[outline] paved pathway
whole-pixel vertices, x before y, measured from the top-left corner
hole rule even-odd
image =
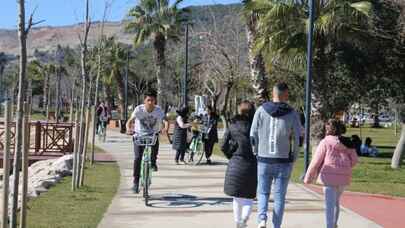
[[[98,228],[156,228],[160,227],[171,228],[225,228],[234,227],[232,212],[232,199],[224,195],[222,190],[226,165],[226,161],[218,157],[214,158],[215,164],[211,166],[203,165],[195,167],[182,165],[176,166],[173,161],[174,154],[168,145],[161,145],[159,160],[159,172],[153,174],[151,192],[152,198],[150,207],[145,207],[141,195],[136,195],[131,192],[133,155],[132,150],[133,146],[130,137],[111,132],[106,143],[97,145],[108,151],[118,162],[121,170],[121,181],[118,192]],[[309,228],[324,227],[323,201],[319,195],[306,189],[300,185],[290,184],[287,198],[286,211],[283,228]],[[341,215],[340,227],[346,228],[368,228],[381,227],[374,223],[344,208]],[[249,227],[256,227],[256,211],[250,220]]]

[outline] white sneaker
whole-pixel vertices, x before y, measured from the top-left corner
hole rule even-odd
[[[258,226],[258,228],[266,228],[266,220],[265,222],[264,220],[260,222]]]
[[[247,226],[246,222],[239,222],[241,223],[237,223],[237,228],[247,228]]]

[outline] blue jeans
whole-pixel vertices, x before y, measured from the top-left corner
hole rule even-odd
[[[267,221],[268,204],[272,185],[274,183],[273,191],[274,197],[273,217],[272,221],[275,228],[280,228],[282,223],[285,205],[285,199],[288,185],[293,165],[292,163],[281,163],[271,164],[260,162],[258,162],[258,193],[257,191],[258,199],[258,221]]]
[[[339,217],[340,211],[340,198],[343,192],[345,187],[343,186],[325,186],[324,188],[325,200],[326,216],[326,220],[327,228],[335,228],[337,225]]]

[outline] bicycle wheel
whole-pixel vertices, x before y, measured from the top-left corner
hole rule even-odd
[[[192,143],[191,143],[189,148],[187,150],[187,160],[188,164],[193,165],[199,165],[204,155],[203,144],[200,140],[196,139],[193,139]]]
[[[144,170],[143,171],[143,195],[145,202],[145,206],[149,206],[149,194],[150,176],[150,168],[148,163],[146,161],[145,164],[143,166]]]

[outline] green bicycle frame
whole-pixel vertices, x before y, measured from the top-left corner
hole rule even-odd
[[[145,146],[141,164],[141,168],[140,179],[142,186],[147,186],[144,184],[148,184],[146,185],[149,186],[151,185],[151,177],[150,173],[151,163],[151,147],[149,146]],[[145,171],[145,165],[146,165],[150,168],[148,169],[147,169],[149,173],[146,174]],[[147,182],[149,183],[145,183],[145,180],[147,176]]]

